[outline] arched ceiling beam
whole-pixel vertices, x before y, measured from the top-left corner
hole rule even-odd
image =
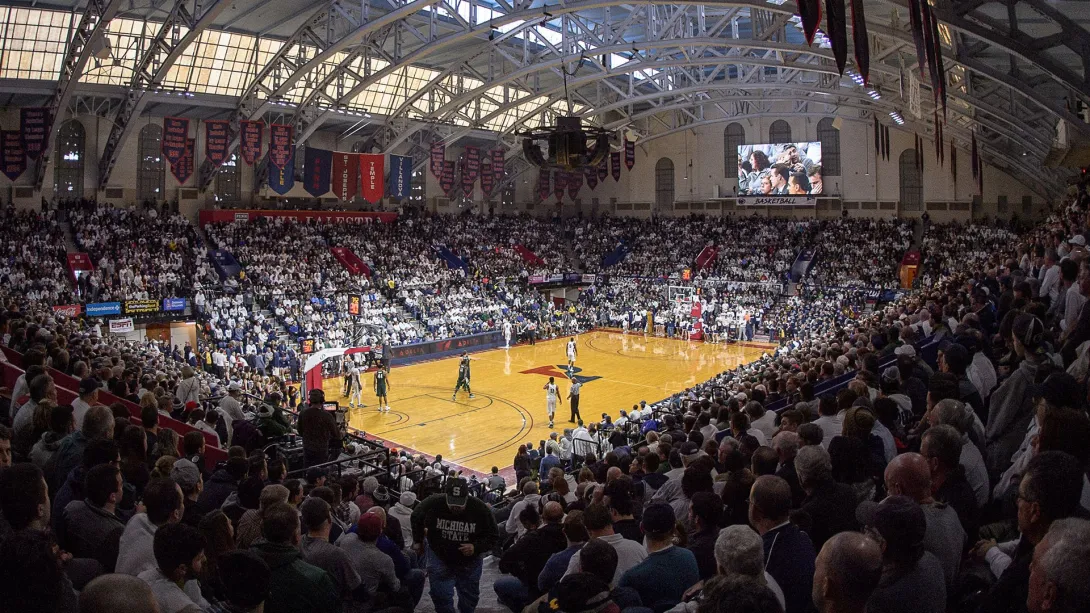
[[[332,0],[312,14],[292,35],[254,78],[240,98],[232,119],[256,119],[265,113],[273,102],[277,102],[289,93],[298,82],[337,54],[363,41],[366,37],[398,23],[441,0],[412,0],[375,19],[369,19],[369,0],[352,3],[348,0]],[[201,189],[207,188],[219,167],[210,164],[207,159],[202,162],[198,179]],[[314,54],[300,64],[292,54],[298,52],[299,47],[314,49]],[[231,121],[230,152],[238,146],[237,121]]]
[[[117,13],[122,0],[89,0],[79,23],[72,33],[56,87],[48,105],[52,119],[43,150],[36,169],[35,190],[40,191],[42,187],[49,155],[61,123],[62,115],[67,109],[75,86],[79,81],[87,64],[100,45],[108,25]]]
[[[210,0],[206,6],[201,0],[176,0],[174,7],[159,29],[137,66],[123,103],[115,118],[99,164],[99,186],[101,190],[107,186],[119,154],[134,126],[134,119],[140,116],[148,101],[148,91],[158,89],[169,71],[182,54],[220,14],[230,3],[225,0]]]

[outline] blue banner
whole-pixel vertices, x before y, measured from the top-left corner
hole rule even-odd
[[[270,188],[275,192],[281,195],[287,194],[294,187],[294,148],[292,148],[287,163],[282,166],[278,166],[271,162],[267,164],[268,172],[268,183]]]
[[[121,312],[121,302],[105,302],[103,303],[91,303],[86,305],[86,314],[89,316],[100,316],[119,315]]]
[[[186,307],[186,298],[167,298],[162,300],[162,311],[184,311]]]
[[[304,161],[304,173],[303,177],[304,189],[313,196],[318,197],[330,191],[331,183],[331,172],[333,157],[333,152],[329,150],[319,149],[307,146],[305,150]]]
[[[388,182],[389,192],[389,196],[396,198],[409,198],[411,190],[411,177],[413,160],[411,156],[403,156],[390,154],[390,174]]]

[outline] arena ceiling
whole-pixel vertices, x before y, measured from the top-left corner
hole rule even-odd
[[[143,116],[180,115],[205,119],[254,118],[293,122],[300,142],[318,129],[340,131],[345,143],[358,139],[382,150],[408,144],[422,165],[432,140],[509,144],[509,179],[525,166],[515,132],[554,121],[555,114],[580,114],[589,123],[631,132],[644,142],[701,126],[760,116],[790,105],[793,115],[825,117],[840,109],[868,121],[897,122],[922,135],[934,134],[936,110],[928,77],[921,78],[921,113],[914,117],[906,100],[910,73],[919,74],[905,0],[865,0],[871,51],[870,83],[864,87],[849,53],[848,71],[840,77],[823,33],[808,47],[792,0],[742,0],[692,3],[607,0],[317,0],[95,0],[36,2],[0,5],[0,100],[7,106],[45,105],[100,114],[114,123],[102,157],[100,179],[105,187],[119,151]],[[1090,98],[1090,6],[1076,0],[932,0],[939,21],[949,98],[943,135],[965,149],[975,132],[984,158],[1054,195],[1062,188],[1062,175],[1043,167],[1062,119],[1072,139],[1090,140],[1090,128],[1081,112]],[[214,171],[206,165],[201,172],[202,187],[209,185]]]

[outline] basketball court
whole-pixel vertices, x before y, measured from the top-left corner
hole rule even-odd
[[[443,457],[444,461],[486,474],[492,466],[510,468],[519,444],[534,444],[570,426],[565,348],[567,337],[537,343],[471,354],[473,398],[463,391],[452,401],[451,395],[456,382],[459,356],[394,368],[389,377],[389,413],[378,413],[371,372],[363,375],[366,407],[349,410],[350,425],[397,447]],[[678,340],[609,331],[595,331],[577,336],[578,356],[575,375],[583,381],[580,409],[584,422],[600,421],[602,412],[615,416],[643,400],[652,403],[739,365],[755,360],[776,346],[758,343],[716,344]],[[551,375],[559,385],[563,404],[557,407],[555,428],[548,428],[544,386]],[[323,385],[328,398],[347,405],[340,378],[328,378]]]

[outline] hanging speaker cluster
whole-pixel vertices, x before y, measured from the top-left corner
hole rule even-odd
[[[598,128],[590,128],[584,129],[578,117],[559,117],[555,127],[522,132],[524,156],[529,162],[539,167],[556,167],[570,171],[589,166],[596,166],[610,153],[609,131]]]

